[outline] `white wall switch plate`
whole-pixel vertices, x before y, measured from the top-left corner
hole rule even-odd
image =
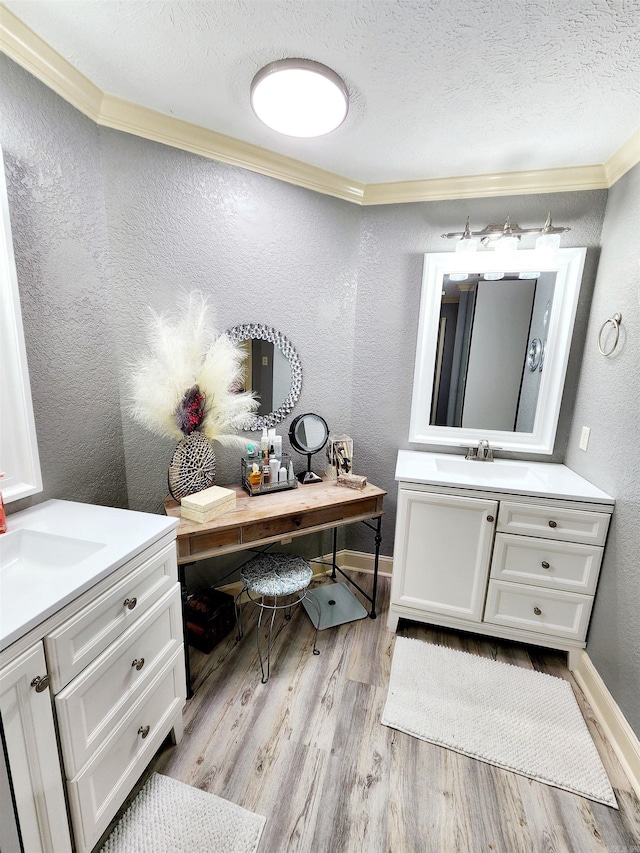
[[[587,451],[589,441],[590,433],[590,428],[583,425],[582,429],[579,444],[579,448],[583,451]]]

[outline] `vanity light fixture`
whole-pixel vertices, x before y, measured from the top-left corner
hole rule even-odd
[[[342,124],[348,112],[349,100],[346,85],[334,71],[321,63],[305,59],[288,58],[270,63],[261,69],[254,77],[251,86],[251,103],[254,113],[265,125],[285,135],[303,138],[317,137],[331,132]]]
[[[470,220],[468,216],[466,223],[465,229],[460,240],[456,243],[455,250],[459,254],[476,252],[479,241],[473,238],[470,231]],[[450,281],[460,282],[466,280],[469,274],[465,271],[460,273],[454,273],[449,275]]]
[[[499,251],[503,250],[514,251],[523,235],[539,235],[536,244],[536,250],[555,252],[559,247],[561,234],[569,231],[570,227],[553,225],[550,211],[545,222],[541,227],[523,228],[511,221],[508,215],[503,225],[497,224],[491,224],[480,230],[476,231],[471,231],[468,217],[464,232],[451,232],[441,235],[445,239],[460,238],[456,248],[462,243],[477,237],[485,247],[493,247]]]

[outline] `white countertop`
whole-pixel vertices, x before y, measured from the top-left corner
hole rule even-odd
[[[6,647],[141,552],[154,542],[177,527],[180,520],[164,516],[88,504],[57,500],[50,500],[7,517],[8,532],[0,536],[0,651]],[[21,564],[11,562],[11,550],[15,551],[13,535],[19,531],[32,531],[29,547],[35,555],[35,562],[30,564],[28,556]],[[76,546],[70,566],[65,557],[67,545]],[[44,547],[42,565],[37,558],[38,542]]]
[[[395,477],[397,481],[542,497],[614,505],[614,499],[562,464],[496,459],[492,462],[467,461],[462,455],[443,454],[419,451],[400,450],[398,454]]]

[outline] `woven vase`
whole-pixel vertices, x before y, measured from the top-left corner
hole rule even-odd
[[[171,460],[168,471],[168,485],[171,496],[177,501],[189,495],[203,490],[215,484],[216,462],[215,453],[208,439],[200,431],[195,431],[185,437],[178,443]]]

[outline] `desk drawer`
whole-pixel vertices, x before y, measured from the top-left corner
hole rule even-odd
[[[107,646],[130,626],[177,582],[177,567],[175,543],[172,542],[150,558],[97,599],[45,638],[45,645],[53,692],[57,693],[98,656]]]
[[[170,591],[62,691],[55,699],[66,773],[68,777],[73,777],[97,750],[173,654],[182,646],[181,603],[180,586],[176,583]],[[137,660],[139,669],[131,662]]]
[[[184,657],[181,650],[175,654],[154,683],[142,695],[112,735],[77,776],[67,783],[77,853],[88,853],[98,840],[170,730],[176,718],[180,715],[185,699],[185,680]],[[150,730],[144,739],[140,731],[148,726]]]
[[[594,595],[603,552],[603,547],[564,542],[545,539],[500,533],[496,534],[490,577],[501,580]]]
[[[604,545],[611,515],[607,513],[573,510],[556,507],[547,507],[543,505],[529,505],[501,500],[496,531],[594,545]]]
[[[302,530],[324,525],[332,525],[365,514],[376,512],[376,498],[369,498],[361,501],[297,513],[292,515],[273,518],[245,526],[242,531],[242,537],[244,543],[281,535],[290,534],[298,530]]]
[[[531,631],[544,635],[580,640],[585,638],[593,601],[593,597],[563,591],[490,580],[484,618],[483,622]]]

